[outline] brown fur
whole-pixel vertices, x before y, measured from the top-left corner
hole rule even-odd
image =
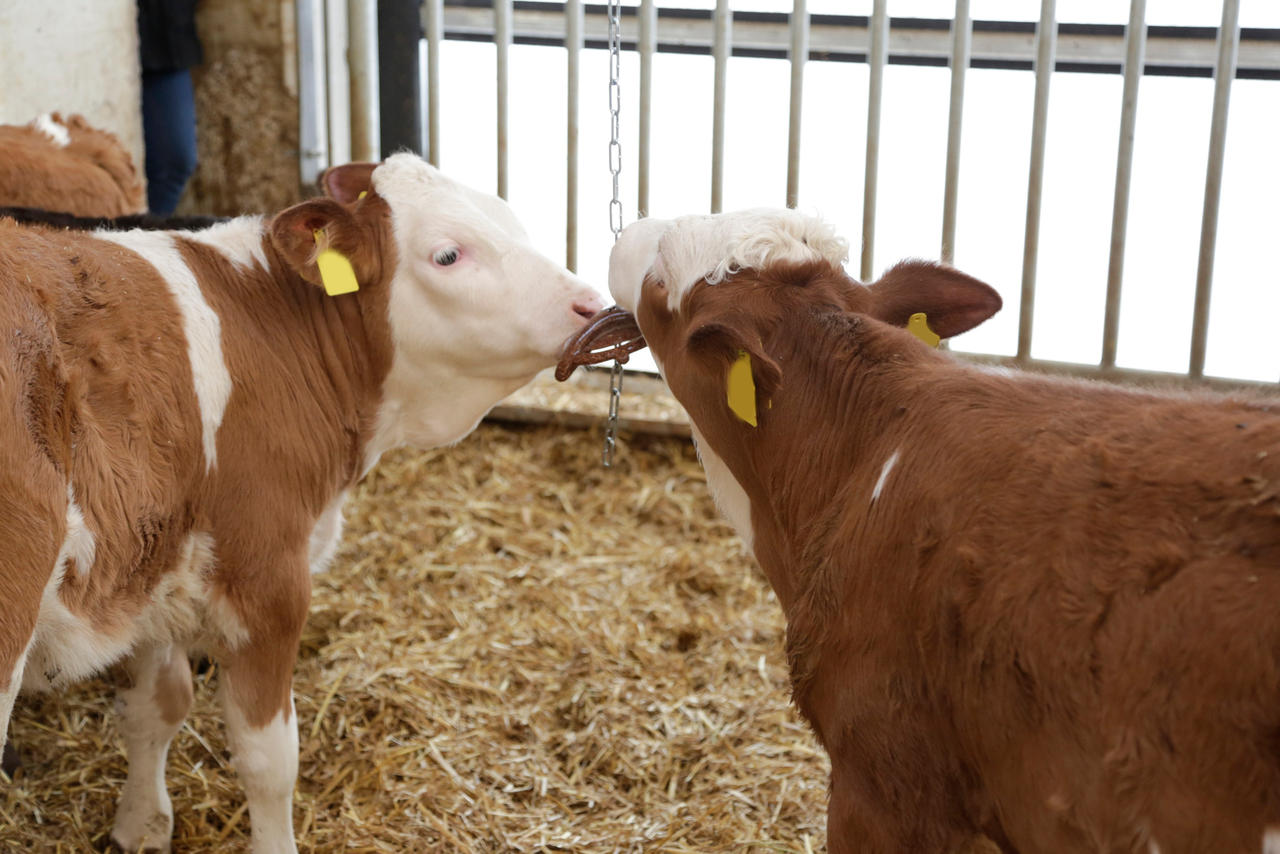
[[[1162,394],[968,368],[879,320],[905,321],[901,304],[921,282],[882,298],[828,266],[741,274],[718,286],[696,285],[678,314],[669,314],[657,282],[647,281],[637,317],[674,393],[750,497],[756,555],[785,609],[795,701],[832,757],[831,852],[942,852],[983,831],[1009,852],[1144,852],[1259,852],[1266,827],[1280,825],[1280,425],[1274,401]],[[758,429],[736,420],[723,401],[726,370],[739,348],[752,353],[761,404]],[[896,450],[900,455],[875,502],[870,497],[883,466]],[[946,293],[930,318],[947,314]]]
[[[30,635],[40,598],[65,532],[68,478],[96,541],[95,563],[85,576],[69,568],[59,595],[68,609],[106,634],[122,632],[176,562],[180,548],[191,531],[211,534],[216,554],[214,592],[226,598],[249,632],[250,642],[241,648],[209,650],[224,661],[231,692],[254,727],[264,725],[288,706],[291,671],[309,598],[308,541],[316,519],[362,473],[364,445],[371,433],[392,351],[386,292],[395,263],[386,203],[373,195],[349,209],[324,199],[305,203],[278,216],[273,224],[285,251],[263,235],[270,271],[240,269],[215,249],[175,234],[174,238],[221,323],[223,353],[234,385],[218,434],[218,465],[206,472],[200,420],[178,307],[154,269],[132,251],[87,234],[24,227],[0,219],[0,317],[6,330],[0,384],[6,415],[0,422],[0,487],[6,547],[0,579],[0,687]],[[326,226],[334,244],[347,249],[362,283],[358,293],[333,299],[294,271],[314,269],[287,238],[316,223],[317,210],[336,219]],[[174,680],[160,682],[161,707],[175,714],[188,704]]]
[[[146,208],[145,189],[129,154],[113,134],[93,127],[77,114],[65,119],[53,112],[52,119],[67,128],[70,138],[68,146],[59,147],[44,133],[31,125],[0,125],[0,206],[27,207],[62,212],[84,217],[113,217],[142,213]]]

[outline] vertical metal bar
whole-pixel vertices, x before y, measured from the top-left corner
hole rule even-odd
[[[427,160],[438,168],[440,164],[440,144],[439,140],[440,120],[440,49],[443,36],[443,0],[424,0],[422,7],[427,43],[427,70],[426,74],[427,96]]]
[[[798,202],[803,83],[804,66],[808,56],[809,34],[809,20],[805,0],[794,0],[790,23],[790,97],[787,185],[786,205],[794,209]]]
[[[421,78],[419,72],[419,54],[422,31],[418,0],[377,0],[380,151],[389,154],[401,149],[422,153],[422,142],[420,112],[421,104]]]
[[[1036,83],[1035,87],[1022,273],[1018,342],[1016,358],[1023,363],[1030,359],[1038,254],[1038,248],[1050,87],[1055,61],[1057,27],[1056,22],[1056,0],[1042,0],[1040,21],[1037,30],[1037,54],[1035,62]]]
[[[494,0],[496,63],[496,79],[497,117],[496,121],[497,147],[497,195],[504,199],[508,199],[509,181],[508,165],[509,113],[509,56],[512,37],[513,0]]]
[[[1126,32],[1126,53],[1114,200],[1103,336],[1101,368],[1115,367],[1125,246],[1139,87],[1144,65],[1146,35],[1145,14],[1146,0],[1131,0],[1130,17]]]
[[[969,0],[956,0],[954,18],[952,24],[953,41],[952,45],[950,103],[945,178],[943,220],[941,246],[941,260],[947,263],[953,263],[958,201],[958,185],[960,162],[964,89],[965,79],[971,51],[972,22],[970,16]]]
[[[712,166],[711,195],[711,213],[721,213],[723,206],[724,149],[727,67],[729,57],[732,33],[732,14],[728,0],[717,0],[713,25],[714,31],[712,52],[714,61]]]
[[[576,272],[578,226],[578,153],[580,62],[583,45],[584,13],[582,0],[567,0],[566,6],[567,94],[567,154],[566,265],[568,269]]]
[[[348,66],[348,36],[347,7],[345,0],[325,0],[325,14],[329,155],[329,165],[351,162],[351,128],[350,77]]]
[[[1193,319],[1189,373],[1192,378],[1203,378],[1207,343],[1208,322],[1227,127],[1230,90],[1235,75],[1239,37],[1239,0],[1224,0],[1222,20],[1218,35],[1218,54],[1215,72],[1215,86],[1212,115]]]
[[[862,242],[860,276],[863,282],[871,281],[873,274],[876,204],[878,177],[878,159],[880,143],[880,121],[884,74],[888,52],[889,30],[889,17],[887,11],[887,0],[874,0],[872,16],[870,21],[869,74],[866,145],[865,155]]]
[[[657,9],[655,0],[640,0],[639,11],[639,102],[637,183],[637,218],[646,216],[650,208],[650,147],[652,104],[652,68],[657,46]]]
[[[299,58],[299,122],[300,144],[300,179],[304,185],[313,185],[320,173],[329,164],[326,113],[326,103],[324,8],[322,0],[297,0],[296,12]]]
[[[377,0],[347,0],[349,31],[349,83],[351,118],[351,157],[358,161],[376,161],[380,159],[379,138],[377,7]]]

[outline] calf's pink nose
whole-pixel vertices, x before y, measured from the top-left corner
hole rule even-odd
[[[572,307],[575,313],[584,318],[589,319],[604,308],[604,303],[598,296],[591,296],[590,297],[582,298],[575,300]]]

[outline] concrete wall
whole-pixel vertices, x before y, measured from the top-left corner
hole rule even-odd
[[[275,212],[299,200],[304,193],[299,185],[298,152],[298,110],[294,29],[294,6],[292,0],[201,0],[196,24],[205,50],[205,63],[193,71],[196,89],[199,165],[178,211],[233,215],[245,212]]]
[[[24,124],[42,112],[81,113],[93,124],[115,133],[130,151],[141,174],[143,150],[140,107],[140,75],[137,45],[135,0],[0,0],[0,124]]]

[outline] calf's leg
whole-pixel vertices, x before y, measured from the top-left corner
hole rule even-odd
[[[309,581],[305,561],[300,561],[278,579],[282,583],[273,596],[263,596],[253,601],[251,608],[238,608],[248,629],[248,641],[223,660],[220,681],[220,697],[234,766],[245,788],[251,824],[251,854],[296,854],[292,820],[293,792],[298,770],[298,731],[291,690],[292,671],[309,600]]]
[[[900,775],[894,765],[871,762],[843,765],[833,757],[828,819],[828,854],[899,854],[906,851],[915,854],[977,854],[982,848],[973,846],[982,838],[980,832],[957,809],[942,777],[906,779]]]
[[[144,647],[134,654],[129,663],[132,686],[118,693],[116,703],[128,761],[128,774],[118,805],[111,837],[125,851],[151,850],[169,852],[173,825],[172,804],[165,785],[165,764],[170,743],[180,728],[191,706],[193,694],[190,670],[185,650],[171,645]]]

